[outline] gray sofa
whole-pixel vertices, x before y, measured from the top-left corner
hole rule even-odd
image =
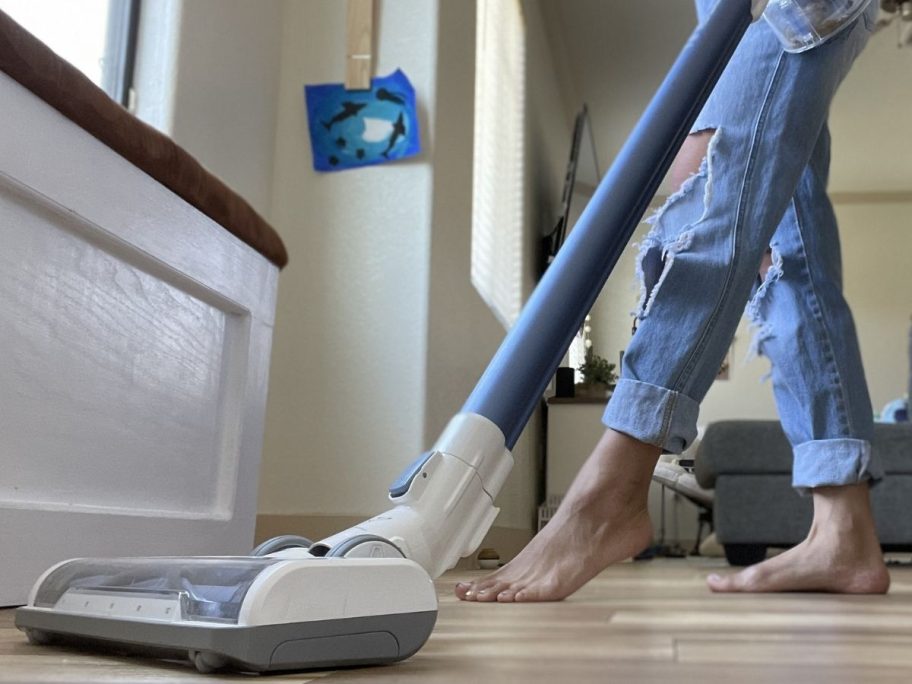
[[[811,498],[798,495],[791,487],[792,451],[779,423],[775,421],[722,421],[708,425],[695,457],[696,477],[701,486],[714,490],[714,527],[718,541],[724,546],[727,559],[734,565],[748,565],[763,560],[768,546],[779,547],[795,545],[804,538],[810,526],[812,514]],[[881,455],[886,473],[885,479],[871,490],[871,497],[879,537],[885,549],[912,550],[912,423],[876,424],[872,447]]]

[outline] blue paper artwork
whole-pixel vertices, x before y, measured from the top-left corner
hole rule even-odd
[[[305,85],[305,96],[314,166],[317,171],[334,171],[383,163],[416,155],[420,152],[420,144],[414,88],[402,70],[396,70],[392,75],[372,79],[370,90],[348,90],[341,84]]]

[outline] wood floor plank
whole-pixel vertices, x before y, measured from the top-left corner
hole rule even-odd
[[[782,665],[823,666],[891,667],[912,668],[912,651],[908,642],[874,643],[850,639],[832,640],[824,643],[818,640],[794,639],[787,641],[747,641],[732,649],[731,642],[713,642],[706,640],[683,640],[677,642],[677,660],[682,663],[729,664],[762,664],[772,662]]]
[[[891,633],[908,629],[912,620],[912,613],[874,613],[854,612],[849,615],[829,612],[799,612],[795,611],[769,612],[761,610],[747,610],[743,612],[694,610],[689,612],[649,610],[640,612],[632,611],[620,611],[612,617],[613,624],[620,626],[669,630],[696,629],[714,631],[738,630],[748,635],[755,631],[785,630],[796,631],[825,629],[853,633],[875,632]]]
[[[829,684],[908,682],[912,668],[912,567],[890,568],[894,584],[888,597],[809,595],[713,595],[705,587],[705,575],[726,568],[720,561],[691,559],[622,564],[606,571],[566,602],[525,605],[474,604],[457,601],[452,592],[456,582],[482,573],[451,573],[437,582],[440,610],[436,629],[425,647],[409,660],[393,666],[273,676],[261,681],[398,684],[463,684],[470,681],[539,683],[634,682],[704,683],[721,681],[742,683],[825,682]],[[65,684],[88,681],[109,684],[128,682],[183,683],[252,681],[248,675],[224,674],[202,678],[187,664],[138,659],[50,647],[31,646],[13,625],[13,611],[0,611],[0,683],[27,682]]]

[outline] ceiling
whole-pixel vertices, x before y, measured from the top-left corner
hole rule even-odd
[[[584,102],[589,104],[600,167],[606,170],[695,25],[696,15],[690,0],[539,0],[556,68],[570,102],[566,103],[569,117]],[[912,67],[912,48],[896,49],[896,33],[889,29],[875,35],[837,95],[830,118],[834,147],[830,186],[833,193],[912,193]]]

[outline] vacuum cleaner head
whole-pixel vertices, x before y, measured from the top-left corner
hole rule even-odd
[[[406,559],[354,558],[203,557],[177,558],[80,559],[66,561],[51,568],[35,583],[27,607],[18,609],[14,623],[35,643],[77,643],[168,658],[188,659],[203,673],[225,668],[255,672],[392,663],[410,657],[426,642],[437,619],[436,593],[431,579],[419,565]]]

